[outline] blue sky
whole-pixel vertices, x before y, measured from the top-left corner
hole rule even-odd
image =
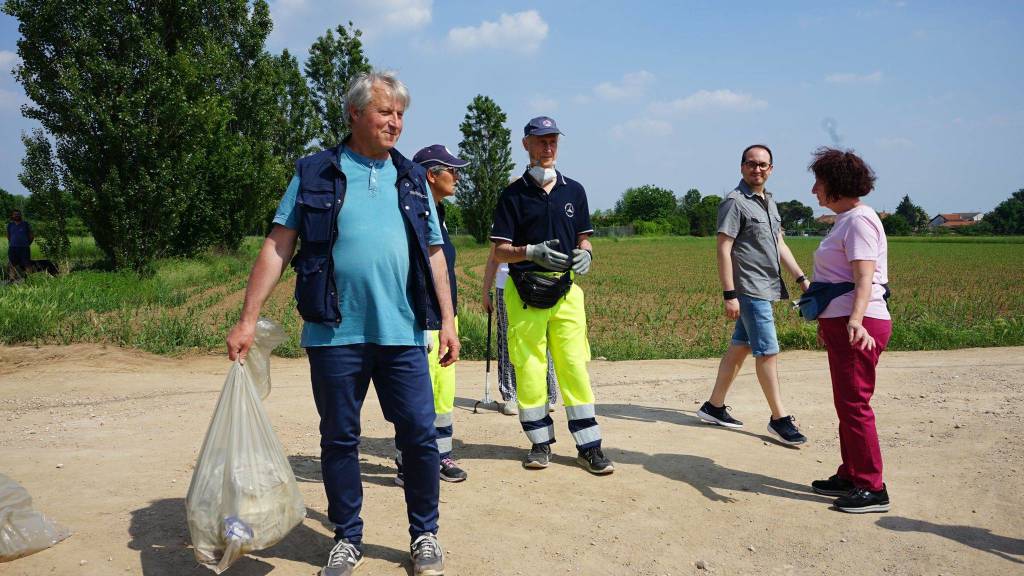
[[[329,27],[352,20],[363,31],[367,54],[374,66],[396,70],[410,88],[412,100],[399,148],[409,156],[427,144],[443,143],[455,152],[460,138],[458,126],[475,94],[490,95],[508,115],[517,170],[527,161],[519,141],[526,120],[541,113],[555,118],[564,132],[558,168],[587,187],[591,209],[608,209],[630,185],[653,184],[682,194],[694,187],[706,195],[727,193],[739,179],[739,155],[744,145],[764,141],[774,150],[775,171],[768,185],[778,200],[798,199],[820,212],[809,192],[813,180],[805,168],[815,147],[834,143],[857,150],[878,173],[877,189],[866,199],[874,208],[892,210],[905,193],[929,212],[988,211],[1024,184],[1018,164],[1024,143],[1024,3],[903,1],[758,3],[562,1],[539,3],[426,0],[272,0],[275,27],[266,47],[276,54],[286,47],[303,60],[311,43]],[[0,166],[0,188],[24,194],[17,177],[23,150],[18,134],[34,126],[18,113],[25,96],[8,72],[0,80]],[[16,66],[17,22],[4,14],[0,18],[0,70]]]

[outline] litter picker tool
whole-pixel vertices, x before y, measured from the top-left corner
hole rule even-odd
[[[483,407],[483,408],[497,411],[499,409],[498,402],[492,399],[490,392],[490,381],[491,349],[491,340],[493,309],[493,298],[489,298],[492,303],[488,312],[486,344],[486,354],[484,396],[482,400],[476,402],[474,406],[473,412],[478,414],[478,408]]]

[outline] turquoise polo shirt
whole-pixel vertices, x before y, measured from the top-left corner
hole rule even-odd
[[[332,248],[334,271],[342,319],[339,325],[304,322],[300,343],[301,347],[349,345],[369,343],[381,345],[426,346],[423,331],[418,328],[413,310],[410,276],[410,255],[408,231],[397,198],[397,171],[390,159],[376,160],[362,156],[345,147],[340,154],[339,163],[347,183],[344,201],[337,220],[338,236]],[[278,207],[273,222],[297,230],[299,213],[295,211],[295,202],[300,183],[299,175],[294,175]],[[438,246],[444,244],[435,209],[429,216],[429,245]]]

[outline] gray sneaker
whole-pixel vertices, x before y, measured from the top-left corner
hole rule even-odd
[[[517,406],[517,402],[514,398],[506,401],[502,403],[501,409],[501,413],[505,415],[518,415]]]
[[[544,469],[549,465],[551,453],[551,449],[550,444],[533,444],[524,461],[523,466],[530,469]]]
[[[435,534],[426,533],[419,536],[413,542],[410,549],[413,567],[413,571],[416,576],[444,576],[444,554]]]
[[[344,539],[337,542],[330,552],[327,564],[321,569],[320,576],[349,576],[353,574],[355,570],[363,561],[363,554],[357,546]]]

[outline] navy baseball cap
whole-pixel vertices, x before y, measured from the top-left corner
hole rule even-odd
[[[524,136],[537,135],[558,134],[562,134],[558,128],[555,122],[551,117],[541,116],[531,119],[524,128]]]
[[[417,151],[412,160],[425,168],[430,168],[436,166],[445,166],[457,168],[461,168],[467,166],[469,162],[456,157],[449,152],[446,147],[440,144],[434,144]]]

